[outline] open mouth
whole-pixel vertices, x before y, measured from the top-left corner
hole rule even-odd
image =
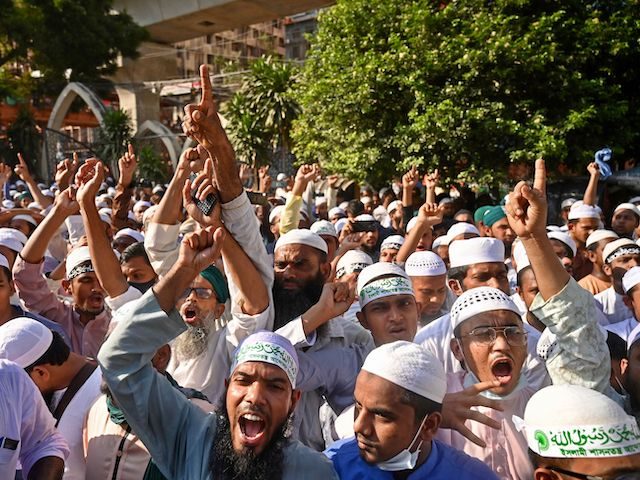
[[[184,309],[184,318],[185,322],[189,323],[193,323],[196,320],[197,316],[197,310],[193,307],[188,307]]]
[[[505,358],[506,359],[499,359],[494,362],[491,368],[492,373],[496,379],[498,379],[502,385],[506,384],[512,379],[513,369],[513,365],[510,360]]]
[[[255,446],[260,442],[264,434],[265,434],[266,424],[263,418],[258,415],[248,413],[240,416],[238,423],[243,437],[242,443],[248,446]]]

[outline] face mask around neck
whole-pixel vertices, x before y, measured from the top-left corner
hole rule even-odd
[[[397,471],[412,470],[415,468],[423,441],[421,440],[414,452],[409,451],[416,441],[429,414],[427,414],[422,421],[414,437],[408,446],[408,447],[402,450],[395,456],[383,462],[376,463],[376,466],[382,470],[395,472]]]

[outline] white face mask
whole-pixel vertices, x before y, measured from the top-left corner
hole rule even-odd
[[[429,415],[428,413],[421,423],[413,439],[408,446],[408,447],[402,450],[395,456],[383,462],[376,463],[376,466],[382,470],[387,471],[397,471],[412,470],[415,468],[423,441],[421,440],[414,452],[409,451],[417,439],[425,422]]]

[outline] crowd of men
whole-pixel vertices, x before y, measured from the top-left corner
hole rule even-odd
[[[459,479],[640,479],[640,197],[618,205],[608,219],[596,203],[599,167],[589,165],[591,179],[582,199],[564,199],[559,224],[548,218],[545,161],[536,161],[532,183],[518,182],[500,205],[468,205],[440,187],[437,171],[421,178],[416,167],[378,193],[365,186],[352,198],[345,198],[350,182],[321,174],[318,165],[303,165],[289,181],[279,175],[273,182],[266,167],[258,171],[250,189],[218,117],[206,68],[201,66],[201,102],[185,106],[183,130],[198,146],[184,152],[168,185],[135,184],[137,160],[133,147],[119,159],[116,182],[100,159],[66,160],[59,164],[52,185],[38,184],[21,156],[15,169],[1,164],[0,259],[0,479]]]

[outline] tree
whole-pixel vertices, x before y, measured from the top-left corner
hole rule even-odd
[[[147,180],[155,181],[157,183],[164,183],[167,179],[168,173],[167,164],[162,157],[155,149],[152,145],[145,145],[138,149],[138,176]]]
[[[145,29],[135,24],[126,12],[120,13],[113,11],[113,0],[0,0],[0,69],[8,69],[10,64],[29,65],[31,70],[38,70],[50,81],[61,80],[70,69],[70,80],[90,80],[114,72],[117,67],[116,62],[119,55],[133,58],[137,57],[137,47],[148,35]]]
[[[223,112],[229,122],[228,128],[232,143],[242,152],[241,156],[251,160],[254,167],[268,163],[265,153],[279,151],[283,166],[290,151],[292,124],[299,114],[299,105],[293,97],[292,89],[295,84],[297,69],[291,64],[277,61],[270,56],[256,60],[252,64],[241,88],[228,103]]]
[[[607,2],[516,0],[437,2],[430,0],[341,0],[319,17],[319,28],[303,71],[297,96],[303,112],[294,127],[295,154],[304,161],[320,160],[328,170],[379,183],[412,164],[439,167],[447,177],[456,177],[461,170],[471,170],[476,177],[487,173],[496,180],[510,162],[528,160],[543,154],[552,167],[560,163],[583,163],[592,158],[595,151],[608,144],[618,156],[636,154],[640,141],[639,95],[637,89],[640,72],[629,66],[640,64],[638,1],[614,0]]]
[[[102,123],[98,129],[98,141],[94,149],[100,159],[110,166],[112,172],[117,172],[117,163],[119,158],[124,154],[127,149],[132,137],[132,130],[131,119],[129,115],[126,111],[118,109],[110,109],[105,112]]]

